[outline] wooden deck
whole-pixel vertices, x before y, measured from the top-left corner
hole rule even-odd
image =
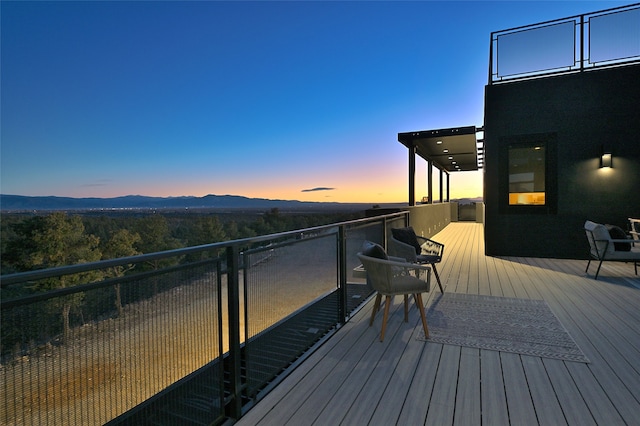
[[[484,256],[483,225],[472,223],[452,223],[433,238],[446,244],[444,261],[438,267],[446,292],[454,292],[545,300],[591,362],[587,364],[420,341],[416,336],[421,327],[418,313],[412,303],[408,324],[404,323],[400,297],[394,301],[384,342],[379,342],[380,315],[372,327],[367,326],[373,300],[242,418],[238,425],[367,425],[449,425],[539,425],[640,424],[640,278],[635,276],[632,264],[604,263],[598,281],[592,279],[596,266],[592,263],[589,277],[585,273],[586,261],[530,258],[500,258]],[[440,292],[433,284],[426,305]]]

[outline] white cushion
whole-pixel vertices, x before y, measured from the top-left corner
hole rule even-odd
[[[591,246],[591,251],[594,256],[602,255],[606,253],[607,257],[608,255],[615,252],[614,244],[611,241],[610,234],[604,225],[596,223],[590,221],[586,221],[584,226],[585,230],[590,230],[593,234],[594,241],[591,240],[591,234],[587,231],[587,237]],[[597,248],[597,253],[594,244],[596,244]]]

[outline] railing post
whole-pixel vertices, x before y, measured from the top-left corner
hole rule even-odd
[[[584,15],[580,15],[580,72],[584,72],[584,50],[585,46],[584,41]]]
[[[228,363],[231,400],[227,407],[229,417],[236,419],[240,418],[242,414],[242,406],[241,359],[240,334],[241,333],[240,322],[239,259],[239,248],[235,244],[226,248],[227,274],[228,310],[229,354]]]
[[[340,322],[345,323],[347,319],[347,301],[348,297],[347,290],[347,281],[346,242],[347,239],[346,234],[346,226],[341,224],[338,228],[337,244],[338,260],[338,270],[339,300],[338,313]]]
[[[488,85],[491,85],[493,81],[493,58],[494,54],[493,37],[493,33],[491,33],[490,40],[489,62],[489,66]]]

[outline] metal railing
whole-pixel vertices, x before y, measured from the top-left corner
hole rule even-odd
[[[617,8],[529,25],[491,33],[489,67],[489,84],[562,73],[579,72],[604,67],[640,62],[640,3]]]
[[[385,244],[390,228],[408,225],[408,211],[360,220],[289,232],[125,258],[1,276],[1,380],[0,425],[84,424],[214,424],[237,418],[279,382],[290,367],[303,360],[310,349],[331,336],[373,292],[364,279],[353,277],[352,270],[359,265],[356,254],[365,239]]]

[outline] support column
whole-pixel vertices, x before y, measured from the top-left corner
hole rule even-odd
[[[446,174],[447,180],[446,197],[446,201],[449,202],[450,202],[450,173],[448,173]]]
[[[427,182],[428,188],[427,187],[428,192],[428,204],[433,204],[433,164],[431,160],[427,160],[427,178],[428,184]]]
[[[416,206],[415,197],[415,170],[416,166],[415,161],[415,157],[416,149],[414,145],[408,149],[409,153],[409,174],[408,178],[409,182],[408,181],[409,191],[409,206]]]
[[[443,183],[444,173],[443,169],[439,169],[440,173],[439,185],[439,189],[440,203],[441,203],[444,201],[443,196]]]

